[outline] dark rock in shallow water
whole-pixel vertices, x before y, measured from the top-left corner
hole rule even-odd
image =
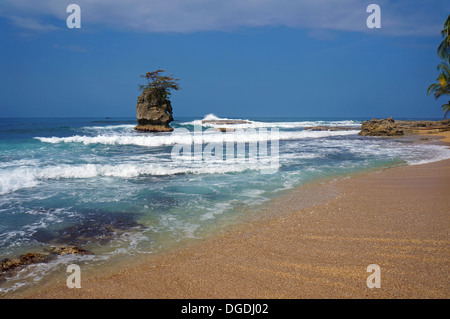
[[[382,120],[372,119],[371,121],[367,121],[363,122],[359,135],[366,136],[400,136],[406,134],[416,134],[425,131],[432,131],[432,130],[437,132],[450,131],[450,120],[434,121],[427,121],[405,120],[395,121],[391,118],[387,119],[380,119]]]
[[[304,130],[313,131],[342,131],[357,130],[357,128],[356,127],[346,126],[316,126],[314,127],[305,127]]]
[[[57,255],[77,254],[86,255],[92,255],[93,253],[89,251],[79,247],[72,245],[68,245],[70,246],[63,246],[51,247],[46,250],[51,253]]]
[[[404,135],[403,130],[399,128],[395,125],[395,121],[391,117],[388,119],[373,119],[370,121],[364,121],[361,126],[361,130],[357,135],[364,136],[400,136]]]
[[[78,224],[60,229],[52,230],[48,228],[44,230],[40,229],[33,234],[32,239],[48,246],[43,253],[27,253],[16,258],[0,260],[0,281],[5,280],[6,274],[16,269],[21,269],[28,265],[48,262],[62,255],[90,255],[94,253],[79,246],[89,243],[100,244],[104,244],[114,239],[118,235],[122,234],[132,229],[143,226],[135,221],[136,215],[127,213],[108,212],[100,210],[89,210],[84,212],[84,218]]]
[[[58,247],[51,247],[47,249],[47,252],[43,253],[29,253],[22,255],[17,258],[9,259],[5,259],[0,262],[0,282],[6,279],[3,276],[12,271],[17,269],[21,269],[26,266],[33,264],[45,263],[50,261],[56,257],[51,255],[58,255],[77,254],[81,255],[94,254],[91,252],[76,246],[60,246]]]
[[[450,131],[450,119],[446,119],[448,120],[436,121],[418,121],[414,120],[404,121],[396,121],[396,125],[400,128],[407,132],[414,133],[414,131],[418,131],[419,132],[423,130],[436,130],[440,132],[446,131]]]
[[[60,229],[53,230],[51,229],[39,229],[33,234],[32,238],[37,241],[54,246],[65,246],[70,245],[79,246],[83,246],[89,243],[104,245],[124,232],[143,226],[136,221],[136,214],[111,212],[99,210],[83,211],[83,218],[73,225]]]
[[[171,101],[162,96],[160,91],[155,89],[145,89],[138,98],[136,107],[138,124],[135,129],[139,131],[154,132],[168,132],[174,130],[168,124],[173,121]]]
[[[41,263],[46,262],[49,260],[49,256],[47,254],[33,253],[27,253],[27,254],[19,256],[18,258],[10,259],[5,259],[0,262],[0,273],[7,272],[8,272],[19,267],[25,266],[27,265]]]
[[[145,132],[169,132],[173,131],[173,128],[170,127],[165,125],[139,125],[135,127],[135,130]]]

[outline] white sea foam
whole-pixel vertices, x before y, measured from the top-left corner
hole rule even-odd
[[[22,174],[18,173],[11,173],[11,171],[2,170],[0,173],[0,195],[16,191],[20,189],[34,187],[38,185],[39,183],[33,174],[26,173]],[[16,169],[19,170],[21,169]]]
[[[41,164],[40,160],[36,159],[19,159],[15,160],[8,161],[2,162],[0,162],[0,169],[2,168],[9,167],[18,166],[16,167],[27,166],[37,166]]]
[[[93,144],[118,145],[132,145],[149,147],[170,146],[178,144],[209,143],[232,142],[238,142],[242,143],[251,142],[257,142],[271,139],[272,135],[269,129],[265,135],[257,130],[244,130],[240,131],[223,133],[219,132],[211,132],[207,131],[200,134],[187,133],[185,129],[177,129],[168,135],[148,135],[144,136],[132,135],[112,135],[82,136],[78,135],[69,137],[35,137],[42,142],[55,144],[60,143],[82,143],[86,145]],[[357,131],[296,131],[286,132],[280,131],[277,135],[280,140],[289,140],[309,138],[321,138],[334,136],[355,135]]]
[[[96,177],[107,177],[130,178],[149,175],[154,176],[161,176],[179,174],[219,174],[239,172],[247,170],[257,170],[265,168],[264,163],[248,163],[243,160],[236,159],[234,163],[230,163],[224,164],[224,161],[213,161],[193,163],[188,163],[185,165],[168,161],[164,163],[152,163],[148,162],[119,164],[115,165],[103,164],[56,165],[38,168],[34,167],[18,168],[0,171],[0,195],[16,191],[20,189],[38,186],[41,181],[48,180],[73,179],[84,179]]]
[[[127,124],[119,124],[117,125],[96,126],[86,126],[82,128],[85,130],[107,130],[126,129],[135,129],[133,128],[137,125]]]
[[[218,202],[220,203],[216,203],[213,207],[208,208],[206,213],[205,213],[200,217],[200,221],[201,220],[213,219],[216,216],[222,214],[226,211],[232,208],[232,202]]]
[[[218,117],[215,114],[211,113],[207,115],[206,115],[203,120],[219,120],[222,119]],[[223,119],[227,120],[227,118],[222,118]]]
[[[406,160],[409,165],[416,165],[429,163],[448,159],[450,158],[450,148],[434,145],[427,145],[427,158],[414,157]]]
[[[154,232],[159,232],[163,233],[168,231],[173,237],[177,237],[181,235],[182,237],[187,238],[199,238],[196,233],[199,228],[200,228],[200,224],[187,221],[187,220],[182,219],[175,215],[169,213],[164,215],[161,215],[159,221],[158,226],[151,227]]]
[[[217,123],[202,123],[202,121],[234,120],[242,120],[250,123],[234,124],[227,124],[226,127],[233,128],[284,128],[291,129],[308,127],[325,126],[346,126],[355,127],[356,130],[360,127],[361,123],[360,121],[349,120],[333,121],[298,121],[276,122],[267,122],[255,121],[247,119],[238,119],[220,118],[213,114],[207,114],[203,119],[180,123],[180,125],[196,125],[206,127],[211,127],[215,128],[224,126],[224,124]]]

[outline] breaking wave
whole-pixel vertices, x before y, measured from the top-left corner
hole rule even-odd
[[[218,123],[201,123],[204,121],[211,121],[234,120],[245,121],[249,123],[235,124],[227,124],[226,127],[235,128],[272,128],[299,129],[307,127],[328,126],[334,126],[338,127],[346,126],[353,127],[358,130],[362,122],[353,120],[327,121],[284,121],[270,122],[256,121],[245,119],[238,119],[220,118],[213,114],[207,114],[203,119],[180,123],[180,125],[190,125],[208,127],[216,128],[218,127],[222,127],[225,125]]]
[[[93,136],[79,135],[68,137],[34,137],[43,143],[82,143],[86,145],[93,144],[118,145],[131,145],[151,147],[168,146],[179,144],[208,143],[233,142],[254,142],[265,141],[274,138],[281,140],[290,140],[310,138],[318,138],[347,135],[353,135],[357,133],[357,130],[345,131],[293,131],[291,132],[281,131],[275,134],[271,129],[264,132],[256,130],[244,130],[240,131],[223,133],[214,131],[207,131],[200,134],[194,134],[184,129],[176,129],[169,135],[148,135],[144,136],[134,135],[101,135]]]
[[[0,195],[16,191],[25,188],[29,188],[38,186],[40,182],[47,180],[74,179],[84,179],[98,177],[106,177],[129,178],[144,176],[163,176],[181,174],[219,174],[241,172],[247,170],[255,170],[264,169],[267,164],[261,163],[246,163],[245,160],[239,161],[236,158],[236,163],[224,165],[224,161],[212,161],[195,163],[187,163],[185,166],[175,162],[164,162],[160,164],[150,163],[119,164],[115,165],[93,164],[65,165],[60,165],[38,168],[18,168],[10,170],[4,170],[0,172]]]

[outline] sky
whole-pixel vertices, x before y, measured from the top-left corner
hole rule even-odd
[[[425,92],[438,76],[437,66],[440,62],[435,50],[441,41],[440,30],[450,11],[450,2],[443,0],[327,0],[131,0],[127,1],[109,0],[0,0],[0,117],[136,117],[136,102],[139,95],[138,84],[144,84],[139,75],[162,68],[179,79],[182,90],[172,92],[173,117],[201,117],[212,112],[220,117],[237,118],[267,117],[302,118],[324,117],[341,118],[443,118],[441,105],[447,102],[445,97],[436,100]],[[380,6],[381,28],[368,28],[366,22],[371,13],[365,11],[371,2]],[[79,4],[81,28],[68,28],[66,21],[70,14],[66,10],[70,3]]]

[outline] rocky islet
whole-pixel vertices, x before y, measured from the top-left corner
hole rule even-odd
[[[166,98],[158,89],[151,89],[151,88],[143,91],[137,100],[137,104],[136,108],[138,125],[134,129],[138,131],[149,132],[170,132],[174,129],[168,125],[173,121],[171,101]]]

